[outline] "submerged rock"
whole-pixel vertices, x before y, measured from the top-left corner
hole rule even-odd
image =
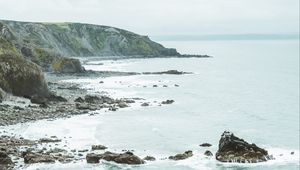
[[[101,159],[108,161],[113,161],[117,163],[124,164],[133,164],[131,165],[140,164],[144,164],[145,162],[141,159],[135,155],[131,152],[127,152],[119,154],[118,153],[106,152],[102,154],[97,154],[91,153],[87,154],[86,157],[87,163],[99,163]]]
[[[218,161],[225,162],[229,162],[248,163],[252,163],[263,162],[272,159],[272,156],[268,155],[268,151],[264,149],[260,148],[254,144],[250,144],[243,140],[235,136],[234,135],[233,133],[225,131],[222,135],[220,140],[219,143],[219,148],[216,154],[216,158]]]
[[[168,71],[154,72],[143,72],[143,74],[170,74],[177,75],[188,74],[192,74],[190,72],[186,72],[175,70],[166,70]]]
[[[183,160],[193,156],[193,152],[189,150],[190,151],[187,151],[181,154],[177,154],[174,156],[170,156],[169,159],[177,161],[178,160]]]

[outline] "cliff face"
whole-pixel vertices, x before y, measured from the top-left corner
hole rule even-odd
[[[13,37],[15,37],[14,41],[18,44],[30,44],[40,49],[45,49],[48,51],[59,54],[63,56],[138,56],[149,57],[172,56],[176,56],[181,55],[174,49],[165,48],[161,45],[152,41],[146,36],[137,35],[131,32],[116,28],[105,26],[87,24],[71,23],[33,23],[27,22],[5,21],[0,21],[11,33]]]

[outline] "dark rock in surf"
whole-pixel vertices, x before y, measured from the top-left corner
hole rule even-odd
[[[155,157],[151,156],[145,156],[147,157],[143,158],[143,160],[148,161],[155,161],[157,159]]]
[[[167,101],[162,101],[161,105],[162,104],[171,104],[175,102],[174,100],[165,100]]]
[[[101,159],[108,161],[111,161],[122,164],[132,164],[130,165],[144,164],[145,162],[141,159],[135,155],[131,152],[127,152],[119,154],[118,153],[106,152],[102,154],[97,154],[91,153],[87,154],[86,157],[87,163],[99,163]]]
[[[187,151],[181,154],[177,154],[174,156],[170,156],[169,159],[171,160],[175,160],[175,161],[179,160],[183,160],[193,156],[193,152],[189,150],[190,151]]]
[[[213,153],[211,151],[207,150],[208,151],[205,151],[204,155],[209,157],[213,156]]]
[[[212,145],[208,143],[202,143],[204,144],[200,144],[199,146],[204,147],[211,147]]]
[[[222,135],[220,140],[219,143],[219,148],[216,154],[216,158],[218,161],[225,162],[230,162],[247,163],[251,163],[264,162],[273,158],[270,156],[266,150],[259,147],[254,144],[250,144],[242,139],[239,138],[235,136],[234,135],[233,133],[225,131]]]

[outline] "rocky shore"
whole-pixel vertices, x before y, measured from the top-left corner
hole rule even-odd
[[[104,161],[113,162],[121,164],[135,165],[144,164],[150,161],[154,161],[158,159],[163,160],[166,158],[156,158],[152,156],[147,156],[143,159],[137,155],[134,154],[134,151],[126,151],[119,153],[108,151],[112,149],[105,146],[97,144],[93,145],[88,149],[81,150],[76,148],[71,149],[61,145],[65,139],[59,139],[55,136],[47,137],[35,140],[25,139],[21,136],[18,136],[4,131],[0,133],[0,169],[16,169],[28,165],[38,163],[53,163],[57,162],[66,163],[76,162],[84,160],[87,163],[96,164]],[[225,131],[221,136],[218,150],[215,155],[211,151],[207,150],[203,153],[207,158],[212,158],[213,154],[218,161],[225,162],[254,163],[263,162],[274,159],[272,155],[269,155],[267,151],[259,147],[254,144],[250,144],[243,140],[233,135],[232,133]],[[169,160],[180,161],[194,156],[192,149],[187,151],[173,155],[168,157]],[[207,142],[204,147],[210,147]]]

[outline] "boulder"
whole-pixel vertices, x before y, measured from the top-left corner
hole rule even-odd
[[[165,100],[167,101],[162,101],[161,105],[162,104],[171,104],[175,102],[174,100]]]
[[[99,160],[103,159],[104,160],[109,161],[113,161],[117,163],[124,164],[132,164],[130,165],[144,164],[145,162],[141,159],[135,155],[131,152],[127,152],[119,154],[118,153],[106,152],[102,154],[98,154],[90,153],[86,155],[86,159],[88,163],[99,163]]]
[[[31,95],[48,96],[49,92],[46,81],[45,82],[44,76],[39,66],[19,56],[10,54],[2,54],[0,57],[0,87],[5,91],[17,96],[33,96]]]
[[[216,158],[218,161],[225,162],[229,162],[248,163],[252,163],[263,162],[272,159],[272,155],[271,157],[266,150],[259,147],[254,144],[250,144],[242,139],[236,137],[233,133],[225,131],[222,135],[220,140],[219,143],[219,148],[216,154]]]
[[[2,151],[0,151],[0,169],[9,169],[9,167],[12,167],[14,163],[13,162],[9,156],[8,155],[8,154]]]
[[[204,154],[204,155],[209,157],[214,155],[213,154],[211,151],[207,150],[206,150]]]
[[[155,161],[157,159],[155,157],[151,156],[145,156],[147,157],[143,158],[143,160],[148,161]]]
[[[81,73],[85,72],[85,71],[84,67],[83,67],[78,59],[68,58],[60,58],[58,59],[52,63],[52,68],[54,72],[59,73]]]
[[[179,160],[183,160],[193,156],[193,152],[189,150],[190,151],[187,151],[181,154],[177,154],[174,156],[170,156],[169,159],[171,160],[175,160],[175,161]]]
[[[4,97],[4,92],[0,87],[0,103],[1,103]]]
[[[40,153],[36,153],[28,151],[28,152],[26,151],[25,153],[24,151],[22,155],[24,159],[24,163],[28,164],[39,163],[54,163],[56,159],[55,158],[55,157],[49,154]]]

